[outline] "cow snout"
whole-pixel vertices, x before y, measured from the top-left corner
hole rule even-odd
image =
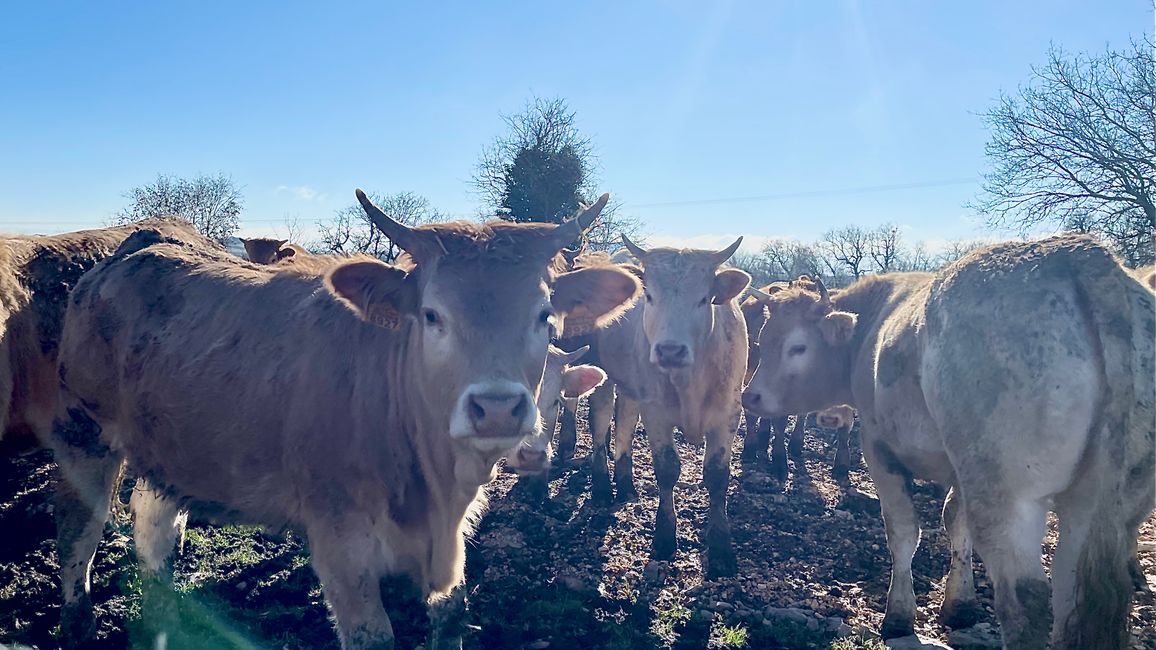
[[[519,436],[524,433],[524,423],[530,413],[530,405],[529,396],[525,393],[514,393],[512,394],[473,394],[468,397],[467,407],[469,416],[475,435],[483,437],[503,438]]]
[[[741,394],[741,400],[743,408],[752,412],[762,417],[777,417],[780,415],[771,406],[760,390],[749,388]]]
[[[658,365],[664,368],[677,368],[689,365],[691,360],[689,347],[687,345],[670,341],[664,341],[654,345],[654,357]]]
[[[528,475],[545,473],[549,468],[549,464],[547,452],[543,450],[522,447],[517,451],[516,456],[515,468],[518,473],[522,475]]]
[[[833,429],[840,428],[842,425],[841,418],[819,414],[816,419],[816,423],[819,427],[827,429]]]

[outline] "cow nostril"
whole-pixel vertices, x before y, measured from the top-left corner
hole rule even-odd
[[[476,421],[484,419],[486,414],[484,409],[472,396],[469,401],[469,413],[472,419]]]
[[[522,395],[517,404],[512,411],[512,415],[516,418],[521,419],[526,416],[528,409],[528,401],[525,395]]]

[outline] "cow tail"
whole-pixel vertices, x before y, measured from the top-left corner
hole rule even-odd
[[[1071,648],[1126,648],[1128,620],[1133,584],[1128,569],[1134,542],[1127,508],[1129,471],[1143,454],[1152,455],[1152,428],[1153,374],[1151,329],[1152,313],[1144,314],[1138,304],[1139,292],[1151,295],[1135,282],[1104,249],[1096,247],[1080,260],[1081,266],[1072,273],[1092,320],[1102,357],[1106,392],[1102,399],[1098,435],[1092,435],[1090,453],[1102,455],[1103,463],[1090,463],[1090,467],[1099,468],[1101,476],[1081,482],[1099,493],[1085,495],[1096,503],[1089,533],[1077,561],[1074,612],[1060,632]]]

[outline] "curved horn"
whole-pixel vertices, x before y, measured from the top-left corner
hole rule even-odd
[[[586,354],[590,349],[590,345],[585,345],[570,352],[562,352],[555,357],[559,359],[566,365],[570,364],[578,360]]]
[[[641,262],[647,253],[647,251],[635,244],[623,233],[620,237],[623,244],[630,253],[633,256]]]
[[[573,219],[577,223],[583,234],[590,228],[607,204],[610,196],[608,193],[603,193],[591,206],[581,208]]]
[[[824,304],[830,304],[831,300],[827,289],[819,276],[815,275],[814,280],[815,285],[820,297],[820,302]]]
[[[401,249],[408,252],[416,258],[424,258],[429,249],[428,242],[419,232],[395,220],[387,215],[371,201],[364,191],[359,188],[354,191],[357,199],[374,225],[388,238]]]
[[[759,289],[752,286],[749,290],[750,295],[754,297],[759,301],[763,303],[769,303],[771,300],[771,295]]]
[[[609,199],[609,194],[604,192],[594,204],[587,207],[581,204],[579,209],[574,217],[559,224],[552,232],[551,242],[554,246],[552,253],[556,252],[582,237],[588,231],[607,204]]]
[[[744,238],[741,235],[736,241],[726,248],[714,253],[711,258],[713,263],[717,266],[728,260],[737,250]]]

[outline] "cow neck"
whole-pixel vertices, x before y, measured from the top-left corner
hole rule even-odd
[[[833,298],[832,302],[836,310],[854,313],[858,317],[854,335],[849,343],[843,347],[844,351],[840,359],[842,366],[842,376],[850,378],[858,377],[863,365],[869,365],[869,371],[873,374],[874,354],[874,345],[883,322],[894,309],[894,303],[907,298],[912,290],[930,283],[933,275],[921,273],[894,273],[867,277],[856,282]]]

